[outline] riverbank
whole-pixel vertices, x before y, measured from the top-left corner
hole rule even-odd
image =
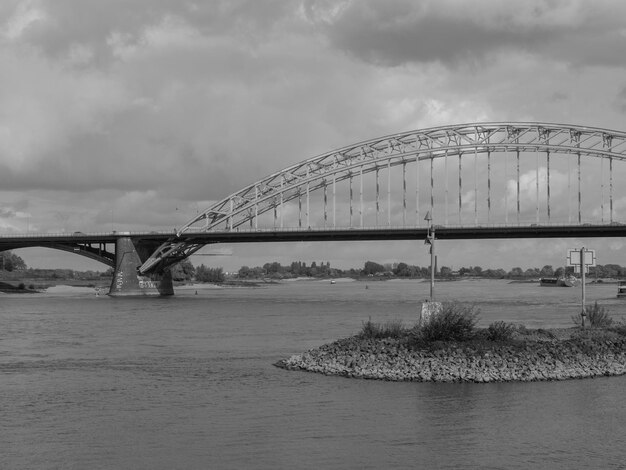
[[[33,286],[27,287],[23,283],[17,284],[19,285],[14,285],[10,283],[0,281],[0,293],[13,294],[17,293],[18,294],[23,294],[36,293],[38,292]]]
[[[393,381],[438,382],[495,382],[561,380],[626,374],[626,336],[623,329],[589,330],[571,329],[525,330],[509,340],[501,342],[478,340],[458,342],[434,342],[426,344],[413,344],[409,337],[375,339],[356,336],[339,340],[280,361],[274,365],[289,370],[300,370],[347,377]]]

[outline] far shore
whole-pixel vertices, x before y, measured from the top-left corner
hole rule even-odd
[[[291,278],[278,278],[270,277],[248,278],[241,279],[237,278],[228,278],[221,282],[174,281],[175,289],[205,288],[252,287],[263,287],[274,284],[297,282],[320,282],[337,283],[362,282],[369,283],[378,282],[401,281],[430,282],[430,279],[417,278],[373,276],[339,277],[300,277]],[[49,278],[20,278],[18,273],[6,273],[0,281],[0,293],[17,293],[24,294],[41,292],[51,287],[58,286],[89,287],[107,291],[110,286],[112,278],[102,277],[90,279]],[[511,284],[532,284],[539,283],[539,279],[500,279],[470,276],[452,278],[436,278],[435,283],[448,282],[477,281],[485,280],[490,281],[507,281]],[[620,280],[612,278],[587,280],[587,285],[602,284],[616,284]]]
[[[60,286],[80,287],[109,290],[111,279],[105,279],[86,280],[70,279],[44,279],[38,278],[34,279],[28,278],[18,279],[4,280],[0,281],[0,293],[13,294],[30,294],[42,292],[52,287]]]

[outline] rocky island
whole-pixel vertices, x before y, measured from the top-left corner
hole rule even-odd
[[[438,382],[493,382],[561,380],[626,374],[626,325],[613,325],[604,312],[608,327],[577,327],[546,330],[541,329],[533,330],[521,326],[497,322],[484,329],[475,328],[475,314],[457,306],[438,320],[440,326],[433,336],[433,324],[407,329],[399,325],[377,325],[367,322],[359,334],[290,357],[274,365],[289,370],[300,370],[348,377],[394,381]],[[441,322],[447,323],[454,331],[441,329]]]

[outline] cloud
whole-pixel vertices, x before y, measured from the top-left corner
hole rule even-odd
[[[22,2],[9,2],[9,4],[15,8],[14,12],[10,14],[8,19],[0,30],[0,36],[10,41],[18,39],[30,29],[45,21],[46,15],[44,11],[37,6],[36,2],[27,0]]]
[[[0,91],[0,101],[3,110],[0,114],[0,155],[1,177],[6,185],[19,184],[20,177],[37,172],[50,156],[64,154],[74,138],[84,135],[102,133],[107,117],[126,107],[126,95],[122,85],[104,75],[90,71],[70,73],[61,66],[42,57],[30,47],[17,47],[13,49],[0,48],[0,60],[4,65],[0,71],[0,79],[4,85]],[[67,168],[60,167],[56,171],[66,172]],[[53,177],[54,171],[41,176]]]
[[[32,215],[27,209],[29,205],[28,200],[23,199],[0,205],[0,228],[7,232],[26,232],[28,229],[29,221]],[[26,231],[21,227],[26,226]]]
[[[334,46],[370,63],[396,66],[409,63],[442,62],[450,64],[488,60],[494,53],[504,51],[525,51],[578,65],[601,64],[621,65],[624,58],[624,40],[623,27],[619,18],[626,8],[622,3],[614,1],[595,2],[535,0],[523,2],[436,0],[417,2],[402,0],[380,2],[371,0],[340,3],[340,8],[325,1],[310,0],[305,10],[309,21],[324,28]]]
[[[395,132],[464,122],[537,120],[626,129],[623,69],[625,33],[620,21],[626,7],[620,2],[544,1],[514,2],[443,0],[439,1],[219,0],[204,2],[160,0],[27,0],[0,1],[0,172],[3,207],[32,215],[29,228],[43,231],[131,229],[169,229],[179,225],[210,204],[282,168],[346,145]],[[534,179],[525,179],[531,216],[534,220]],[[479,187],[478,194],[466,193],[467,202],[486,200]],[[567,170],[554,168],[551,178],[556,185]],[[394,202],[391,219],[402,220],[402,209]],[[497,179],[498,196],[503,196],[505,178]],[[23,231],[24,219],[6,219]],[[593,200],[585,210],[591,212],[601,204]],[[464,179],[464,192],[471,187],[472,178]],[[17,201],[28,201],[27,207],[17,208]]]
[[[24,2],[11,2],[0,14],[6,18],[4,30],[11,32],[11,39],[17,39],[42,50],[51,57],[62,58],[75,44],[86,45],[94,51],[95,64],[107,67],[115,58],[107,44],[112,32],[132,41],[146,41],[144,33],[165,18],[178,19],[193,26],[204,36],[235,36],[254,38],[268,34],[298,7],[295,3],[278,0],[267,0],[261,3],[255,0],[214,0],[206,2],[159,0],[110,0],[105,3],[97,0],[31,0]]]

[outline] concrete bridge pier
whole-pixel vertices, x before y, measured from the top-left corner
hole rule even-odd
[[[171,272],[167,267],[162,273],[155,273],[148,275],[139,275],[137,269],[150,256],[154,247],[148,246],[128,236],[117,238],[116,243],[116,248],[115,252],[116,264],[110,289],[109,295],[114,297],[131,296],[165,296],[174,294]]]

